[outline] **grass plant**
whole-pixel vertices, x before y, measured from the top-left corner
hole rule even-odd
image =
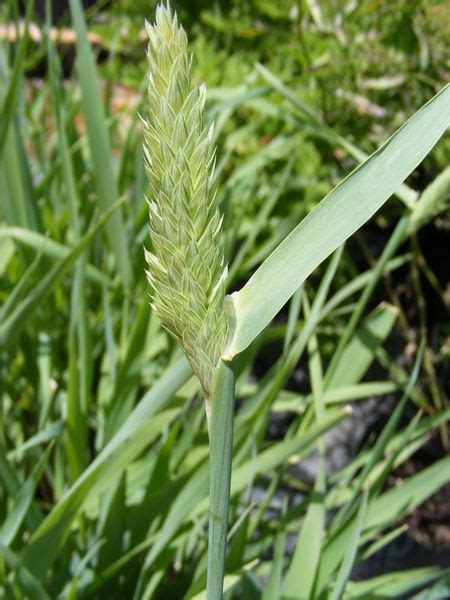
[[[428,34],[425,20],[410,16],[415,9],[397,0],[405,22],[412,21],[422,49],[420,56],[396,46],[397,38],[372,41],[391,67],[401,55],[407,82],[401,89],[361,61],[361,95],[366,85],[390,85],[389,92],[373,92],[388,116],[353,118],[351,101],[331,92],[334,68],[351,83],[359,65],[344,66],[349,41],[358,42],[345,13],[339,28],[326,10],[300,15],[261,10],[261,26],[247,19],[243,6],[235,6],[236,20],[204,11],[192,33],[193,62],[189,56],[186,36],[167,5],[158,8],[156,24],[148,26],[150,78],[142,61],[129,61],[119,34],[108,39],[108,57],[102,65],[87,39],[88,25],[79,0],[70,0],[70,18],[77,35],[74,72],[67,73],[66,56],[48,33],[52,20],[49,1],[41,46],[26,37],[0,47],[0,596],[8,598],[259,598],[266,600],[294,598],[443,597],[449,592],[448,571],[437,567],[412,568],[352,581],[352,570],[406,532],[408,516],[448,483],[449,460],[445,450],[449,406],[440,378],[446,355],[445,328],[432,329],[424,287],[429,286],[440,311],[445,310],[445,290],[425,256],[422,233],[431,227],[436,237],[448,219],[448,168],[445,164],[450,91],[440,83],[440,33]],[[330,473],[328,433],[352,419],[350,406],[390,395],[393,407],[379,434],[367,440],[345,465]],[[366,40],[378,21],[353,3],[351,17]],[[121,81],[134,72],[133,105],[118,107]],[[432,438],[444,451],[428,464],[416,459]],[[310,479],[297,468],[317,449],[319,468]],[[0,8],[1,19],[16,23],[19,5],[13,0]],[[234,40],[233,51],[213,48],[223,37]],[[38,81],[29,76],[41,58],[46,66]],[[117,34],[118,2],[109,12]],[[248,60],[244,47],[253,38],[255,51]],[[276,39],[284,61],[270,55]],[[306,69],[295,71],[297,50]],[[105,19],[88,24],[105,32]],[[37,19],[30,1],[27,19]],[[423,69],[428,47],[428,77]]]

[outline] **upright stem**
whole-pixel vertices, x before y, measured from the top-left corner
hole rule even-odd
[[[230,489],[232,454],[234,406],[235,384],[233,368],[229,363],[221,362],[219,368],[213,390],[211,406],[210,431],[210,482],[209,515],[208,557],[207,580],[207,600],[221,600],[222,598],[226,553],[227,532],[230,497]]]

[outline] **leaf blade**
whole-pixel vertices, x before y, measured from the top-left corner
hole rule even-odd
[[[118,190],[111,157],[111,147],[107,129],[105,123],[105,116],[100,94],[94,58],[87,36],[87,30],[80,0],[70,0],[69,4],[74,28],[77,34],[77,64],[82,95],[82,104],[93,166],[93,174],[97,192],[97,199],[102,211],[106,211],[119,196]],[[115,256],[118,269],[125,287],[129,286],[133,278],[132,270],[122,211],[118,211],[113,217],[106,227],[106,231],[110,246]]]
[[[266,326],[314,269],[372,216],[416,167],[441,137],[447,127],[450,101],[450,86],[448,85],[416,113],[380,148],[346,178],[300,223],[259,268],[244,287],[227,298],[228,308],[231,312],[232,336],[222,358],[229,360],[247,347]],[[299,260],[293,260],[294,256],[299,256]]]

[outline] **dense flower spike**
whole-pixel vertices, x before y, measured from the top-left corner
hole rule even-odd
[[[226,274],[222,249],[219,242],[221,220],[212,183],[214,156],[212,128],[206,129],[203,124],[205,88],[193,85],[191,78],[191,56],[187,50],[187,36],[168,6],[161,5],[157,8],[155,25],[146,25],[149,38],[148,56],[150,65],[148,95],[150,106],[150,118],[145,122],[144,145],[146,168],[152,193],[152,200],[149,204],[150,233],[153,250],[146,253],[149,280],[153,288],[152,304],[163,324],[178,340],[201,382],[205,395],[209,397],[215,368],[225,344],[227,333],[227,321],[223,314]]]

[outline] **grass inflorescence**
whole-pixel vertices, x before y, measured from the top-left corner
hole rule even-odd
[[[222,223],[213,182],[214,163],[213,128],[204,126],[205,87],[195,85],[192,80],[191,69],[192,58],[187,48],[187,36],[169,7],[158,6],[156,13],[156,24],[146,26],[149,37],[148,53],[149,69],[148,99],[149,103],[148,117],[145,121],[144,146],[147,173],[152,194],[149,204],[150,234],[153,249],[145,254],[148,265],[148,277],[153,289],[152,306],[164,325],[179,342],[201,382],[206,398],[210,396],[214,370],[223,349],[227,333],[227,322],[223,314],[223,307],[227,274],[220,238]]]

